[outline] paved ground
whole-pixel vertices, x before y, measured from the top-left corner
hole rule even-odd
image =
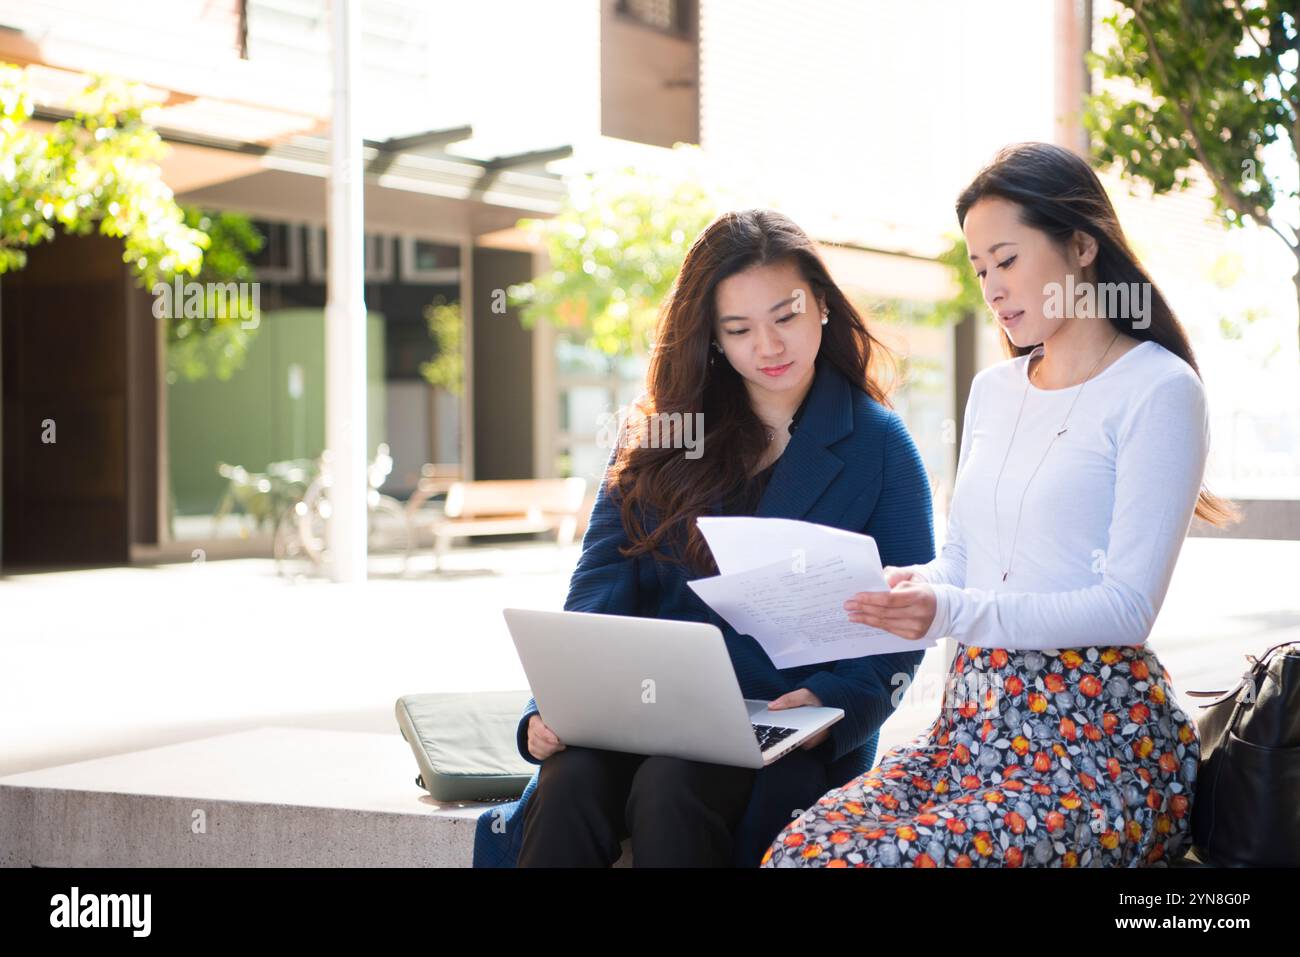
[[[355,587],[279,578],[271,561],[246,560],[11,576],[0,581],[0,775],[269,724],[396,733],[392,705],[403,693],[527,687],[500,614],[502,606],[561,608],[578,547],[522,546],[463,549],[453,554],[444,577],[433,576],[431,559],[418,560],[404,579],[389,574]],[[1190,539],[1151,642],[1171,672],[1177,690],[1225,687],[1245,668],[1244,656],[1285,638],[1300,641],[1300,542]],[[946,661],[932,650],[915,688],[881,732],[883,748],[908,739],[934,720]]]

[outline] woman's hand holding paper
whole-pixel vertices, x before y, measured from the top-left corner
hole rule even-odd
[[[889,591],[866,591],[855,594],[843,604],[849,620],[884,630],[905,639],[916,640],[923,638],[931,627],[936,614],[937,602],[934,588],[913,571],[887,566],[883,569],[886,581],[891,587]]]

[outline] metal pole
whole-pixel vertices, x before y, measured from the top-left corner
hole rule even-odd
[[[326,438],[332,482],[328,492],[331,511],[328,522],[331,579],[336,582],[360,582],[366,577],[367,515],[366,316],[364,300],[363,251],[362,143],[356,123],[355,98],[355,65],[360,56],[358,20],[361,5],[353,0],[331,0],[333,53],[333,108],[330,139],[330,175],[328,181],[328,266],[326,320]]]

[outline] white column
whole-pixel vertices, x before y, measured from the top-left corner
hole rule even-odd
[[[1087,73],[1084,55],[1091,42],[1091,28],[1092,4],[1087,0],[1056,0],[1053,13],[1053,36],[1055,45],[1054,110],[1054,142],[1087,157],[1089,149],[1088,133],[1082,122]]]
[[[460,258],[460,301],[462,320],[463,391],[461,405],[461,475],[467,481],[476,478],[475,445],[475,390],[474,359],[476,347],[474,332],[474,271],[473,266],[474,238],[472,230],[467,238],[463,238],[459,244]]]
[[[360,57],[358,20],[360,8],[359,0],[331,0],[333,59],[333,109],[330,138],[330,175],[327,182],[328,230],[328,265],[326,319],[326,439],[332,482],[329,491],[331,510],[328,527],[331,579],[336,582],[358,582],[366,579],[367,513],[366,316],[364,300],[363,253],[362,143],[356,123],[356,64]]]

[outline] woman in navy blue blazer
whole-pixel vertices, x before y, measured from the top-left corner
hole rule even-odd
[[[935,556],[930,491],[922,461],[908,432],[868,370],[889,355],[833,281],[810,239],[784,215],[763,209],[720,216],[694,241],[659,320],[644,394],[611,456],[564,605],[566,610],[711,622],[722,631],[744,698],[772,700],[774,709],[807,705],[842,708],[846,717],[788,755],[761,770],[563,745],[530,701],[518,726],[518,747],[525,759],[542,766],[523,803],[518,866],[609,866],[619,857],[621,840],[631,834],[635,865],[757,865],[766,846],[788,821],[832,787],[872,767],[879,728],[894,708],[890,697],[917,669],[922,652],[902,652],[778,670],[754,638],[739,634],[695,595],[686,582],[717,573],[694,519],[721,513],[799,519],[872,535],[885,565],[926,563]],[[682,426],[667,443],[650,422],[682,424],[689,415],[704,425],[702,445]]]

